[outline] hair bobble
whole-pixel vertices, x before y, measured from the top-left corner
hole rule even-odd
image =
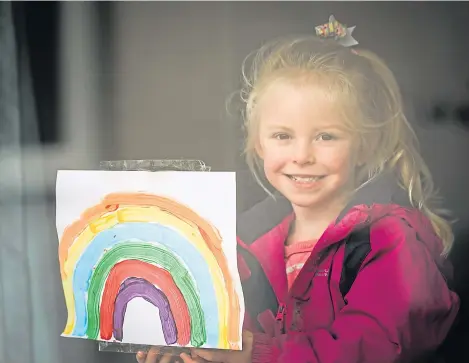
[[[359,44],[357,40],[352,37],[352,33],[356,26],[349,27],[337,21],[332,14],[329,18],[329,22],[315,27],[316,34],[318,37],[327,39],[332,38],[337,41],[337,43],[345,47],[350,47]],[[351,51],[358,55],[357,51]]]

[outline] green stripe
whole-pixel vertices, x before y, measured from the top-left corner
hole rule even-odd
[[[87,336],[91,339],[97,339],[99,334],[99,312],[101,296],[108,276],[113,266],[120,261],[133,259],[142,261],[160,266],[170,272],[177,286],[180,290],[187,304],[191,320],[191,345],[198,347],[202,346],[206,341],[205,321],[203,311],[200,303],[198,291],[191,276],[184,265],[167,249],[152,244],[142,243],[137,243],[133,240],[131,244],[124,242],[114,246],[113,248],[105,253],[92,274],[88,291],[87,309],[88,313]]]

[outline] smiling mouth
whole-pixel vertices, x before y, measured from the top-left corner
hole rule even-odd
[[[324,175],[320,176],[315,176],[297,175],[287,175],[289,174],[285,175],[292,180],[297,182],[304,183],[309,183],[318,181],[324,178],[325,177]]]

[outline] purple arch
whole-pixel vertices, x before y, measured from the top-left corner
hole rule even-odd
[[[120,288],[116,298],[115,305],[113,330],[114,338],[119,341],[122,341],[123,337],[123,325],[127,304],[133,299],[137,297],[141,297],[152,304],[159,309],[159,314],[165,340],[166,344],[175,344],[177,341],[177,330],[174,318],[167,299],[164,293],[153,285],[144,279],[138,278],[129,278],[124,281]]]

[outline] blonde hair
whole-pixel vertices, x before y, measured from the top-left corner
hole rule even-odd
[[[364,166],[357,169],[357,190],[385,171],[393,170],[401,187],[406,190],[411,204],[423,212],[430,220],[436,233],[443,240],[445,254],[449,252],[454,239],[450,223],[443,216],[443,211],[434,209],[433,205],[437,198],[430,171],[419,152],[418,140],[404,113],[400,89],[392,72],[380,58],[372,52],[364,50],[355,51],[341,46],[332,40],[319,39],[315,35],[290,39],[281,39],[265,45],[245,59],[243,66],[243,74],[244,86],[241,92],[241,98],[245,104],[243,108],[244,126],[246,133],[245,154],[247,163],[258,183],[270,194],[262,182],[258,170],[261,170],[262,162],[256,152],[256,145],[258,141],[258,114],[257,106],[264,91],[276,80],[285,79],[308,82],[310,80],[327,84],[326,90],[343,104],[343,114],[346,126],[358,136],[362,150],[373,150]],[[247,71],[247,60],[252,60],[249,74]]]

